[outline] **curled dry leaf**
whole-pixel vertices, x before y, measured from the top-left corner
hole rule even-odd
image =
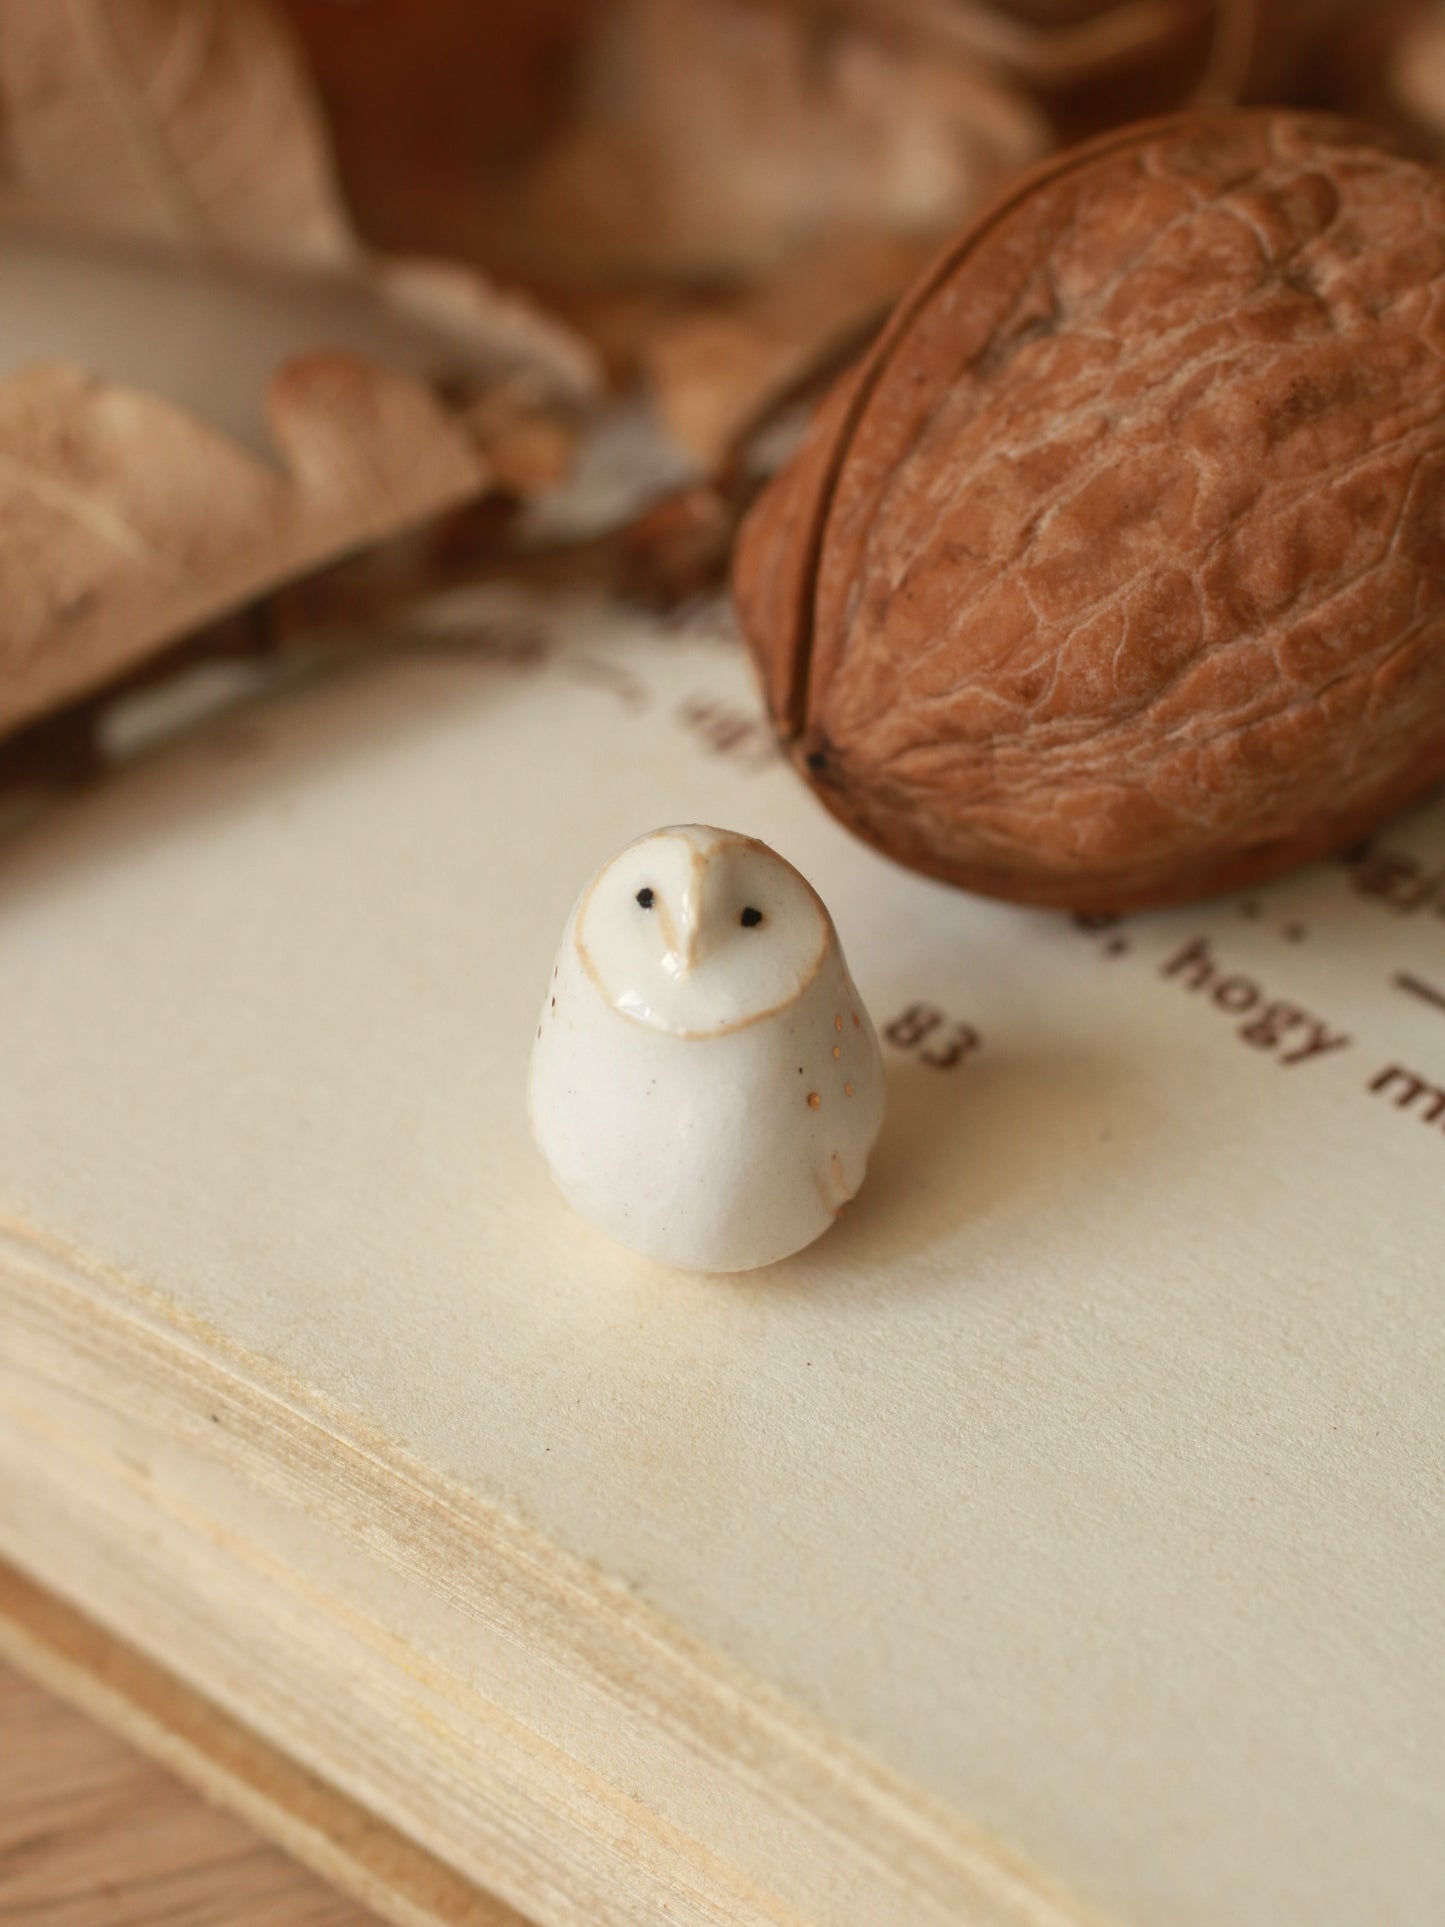
[[[1205,39],[1218,8],[1215,0],[842,0],[849,15],[961,51],[1050,97],[1094,84],[1110,84],[1133,66],[1177,58],[1187,42]],[[791,4],[822,11],[827,0],[791,0]],[[1253,7],[1256,0],[1223,0],[1223,7]]]
[[[757,289],[669,311],[643,335],[639,359],[666,423],[678,443],[710,472],[721,467],[742,437],[775,406],[812,378],[839,367],[843,357],[861,347],[932,250],[929,244],[871,231],[841,235],[804,253]]]
[[[1301,97],[1329,110],[1341,112],[1391,131],[1414,151],[1439,157],[1445,153],[1445,4],[1440,0],[1371,0],[1369,7],[1340,0],[1314,36],[1301,87]]]
[[[448,409],[416,381],[341,352],[289,357],[270,387],[270,429],[287,467],[279,470],[166,400],[64,367],[25,368],[0,387],[0,558],[10,596],[0,623],[0,729],[7,729],[127,669],[196,626],[333,559],[496,486],[522,494],[558,473],[577,417],[600,385],[595,355],[570,331],[461,266],[375,254],[358,240],[338,186],[319,102],[285,16],[268,0],[8,0],[0,10],[0,222],[245,270],[257,286],[290,283],[297,313],[323,319],[348,303],[394,319],[417,340],[412,360],[443,384]]]
[[[1318,75],[1322,51],[1337,40],[1364,12],[1359,0],[1213,0],[1207,62],[1195,83],[1192,98],[1203,104],[1220,105],[1238,102],[1329,104],[1319,88]],[[1372,0],[1373,9],[1384,16],[1393,0]]]
[[[274,585],[476,495],[488,476],[471,438],[421,385],[350,356],[322,354],[293,361],[276,375],[267,400],[271,432],[286,466],[273,467],[168,403],[58,363],[30,368],[0,386],[0,576],[8,590],[0,617],[0,732],[7,731],[126,669],[158,648]]]
[[[311,267],[348,265],[356,247],[308,85],[285,34],[267,7],[242,0],[189,0],[185,6],[128,0],[9,0],[0,18],[0,90],[5,112],[4,177],[0,182],[0,212],[106,234],[117,239],[250,256]]]
[[[515,226],[557,252],[556,270],[609,283],[663,280],[674,292],[631,316],[625,342],[677,442],[709,472],[717,472],[739,440],[771,407],[863,343],[940,236],[1048,144],[1044,120],[1023,98],[967,57],[756,0],[622,0],[595,34],[581,74],[579,119],[538,157],[511,206]]]
[[[518,299],[502,297],[474,271],[446,263],[377,257],[358,241],[339,188],[318,99],[285,18],[269,0],[6,0],[0,16],[0,218],[136,244],[333,275],[365,283],[453,347],[459,371],[486,380],[522,376],[533,392],[574,403],[589,397],[598,379],[594,359],[574,335]]]
[[[611,0],[489,0],[281,0],[322,97],[343,187],[353,217],[368,240],[380,248],[433,251],[496,263],[491,237],[496,201],[506,201],[519,169],[563,126],[572,108],[576,70],[587,60],[594,23]]]
[[[1357,0],[843,0],[851,14],[912,35],[943,50],[962,51],[1034,94],[1047,108],[1057,131],[1065,140],[1190,103],[1224,105],[1253,100],[1278,101],[1309,98],[1321,42],[1366,11]],[[819,7],[824,0],[793,0],[793,4]]]
[[[1401,30],[1382,46],[1378,43],[1370,50],[1377,54],[1376,69],[1382,73],[1384,100],[1369,102],[1423,137],[1436,152],[1445,151],[1445,5],[1439,4],[1415,10],[1412,19],[1399,22]],[[1369,71],[1368,62],[1361,62],[1357,49],[1351,47],[1353,71],[1358,74],[1362,65]]]
[[[785,0],[541,0],[486,10],[447,0],[421,10],[397,0],[340,8],[331,0],[285,0],[313,61],[337,138],[343,174],[363,228],[395,245],[437,240],[546,283],[625,381],[643,375],[680,444],[710,470],[768,406],[862,339],[909,280],[923,253],[1007,176],[1047,146],[1045,118],[986,61],[899,27],[885,6],[848,21],[837,0],[813,8]],[[1206,5],[1208,0],[1149,0],[1149,5]]]
[[[608,282],[638,275],[710,282],[753,280],[841,230],[864,228],[900,235],[938,235],[1048,142],[1044,122],[1025,99],[965,57],[951,58],[853,26],[747,0],[615,0],[579,52],[574,120],[523,168],[512,172],[494,203],[496,244],[538,273]]]

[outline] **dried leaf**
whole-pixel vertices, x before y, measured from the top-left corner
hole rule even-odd
[[[493,485],[511,496],[525,498],[560,485],[569,470],[577,438],[572,428],[544,412],[532,409],[501,388],[464,408],[464,422],[476,446],[483,452]]]
[[[140,661],[161,646],[282,581],[466,500],[484,488],[489,474],[470,437],[421,385],[350,356],[321,353],[281,368],[268,395],[268,418],[285,468],[272,467],[170,404],[59,363],[33,367],[0,385],[0,575],[8,589],[0,624],[0,732],[13,728]]]
[[[644,603],[668,607],[718,588],[724,581],[738,522],[736,507],[706,486],[694,486],[662,500],[635,521],[625,532],[618,550],[617,592]]]
[[[471,269],[375,256],[357,238],[340,193],[317,97],[286,19],[269,0],[5,0],[0,16],[0,217],[119,241],[331,274],[366,283],[454,347],[460,366],[485,376],[522,369],[548,393],[576,402],[592,394],[598,381],[595,361],[577,338],[518,299],[504,299]]]
[[[1044,120],[1025,98],[969,59],[749,0],[613,0],[606,7],[571,7],[569,116],[547,118],[529,149],[491,159],[462,145],[456,153],[429,147],[420,171],[365,166],[355,140],[363,217],[379,197],[381,225],[393,236],[445,230],[470,257],[497,260],[544,283],[614,285],[632,278],[750,281],[846,227],[910,235],[946,231],[1010,172],[1045,149]],[[369,8],[346,11],[358,51],[354,65],[334,59],[328,98],[338,121],[354,125],[358,114],[341,89],[361,87]],[[391,6],[393,45],[400,42],[399,8]]]
[[[517,169],[563,127],[571,110],[575,73],[587,60],[593,26],[613,0],[367,0],[341,5],[335,0],[282,0],[324,101],[342,183],[353,217],[372,245],[405,251],[420,249],[497,264],[488,241],[495,204],[509,196]]]
[[[1046,94],[1075,87],[1112,74],[1134,62],[1154,58],[1206,22],[1216,0],[997,0],[845,0],[848,13],[879,28],[924,36],[1013,77]],[[821,9],[826,0],[792,0],[792,4]]]
[[[459,265],[376,255],[359,241],[339,191],[318,99],[287,21],[271,0],[7,0],[0,12],[0,221],[244,269],[259,284],[290,276],[296,312],[323,318],[350,306],[396,320],[419,344],[406,357],[443,382],[455,415],[416,381],[338,351],[289,359],[269,388],[270,432],[287,465],[280,470],[155,393],[54,366],[26,369],[0,387],[0,558],[11,593],[0,627],[0,730],[99,684],[201,624],[330,560],[479,494],[489,484],[516,491],[545,484],[565,462],[576,414],[600,386],[596,357],[573,333]]]
[[[127,239],[312,266],[346,265],[356,247],[314,101],[289,39],[268,7],[234,0],[8,0],[0,19],[0,94],[5,106],[5,179],[0,185],[0,210]]]
[[[1350,105],[1375,107],[1384,118],[1420,137],[1437,155],[1445,152],[1445,5],[1436,5],[1415,11],[1415,17],[1395,20],[1401,30],[1391,42],[1377,37],[1368,50],[1373,60],[1358,57],[1366,50],[1351,48],[1350,70],[1358,87],[1361,72],[1378,76],[1376,92],[1363,103],[1357,95]]]
[[[673,437],[710,472],[722,467],[738,442],[778,403],[859,347],[932,252],[932,245],[875,233],[842,235],[804,254],[759,288],[731,298],[697,303],[657,321],[642,341],[640,361]]]
[[[1311,74],[1322,39],[1364,11],[1357,0],[838,0],[851,15],[947,51],[965,53],[1034,93],[1047,107],[1061,138],[1071,140],[1110,125],[1161,113],[1190,102],[1222,104],[1312,97]],[[817,8],[825,0],[791,0],[791,4]]]

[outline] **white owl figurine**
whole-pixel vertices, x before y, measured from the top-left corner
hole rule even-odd
[[[831,917],[810,884],[767,845],[741,834],[685,824],[656,831],[628,845],[592,878],[572,911],[558,953],[532,1053],[528,1099],[533,1131],[560,1188],[577,1209],[620,1242],[666,1264],[709,1273],[749,1269],[782,1259],[819,1237],[858,1190],[883,1117],[883,1070],[877,1036],[847,969]]]

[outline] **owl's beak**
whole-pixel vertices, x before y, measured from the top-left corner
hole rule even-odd
[[[675,974],[680,978],[686,978],[698,964],[701,955],[703,928],[703,909],[700,889],[694,882],[684,891],[676,920],[674,955],[676,959]]]
[[[688,879],[676,901],[670,963],[675,977],[686,978],[708,952],[707,889],[707,864],[694,858]]]

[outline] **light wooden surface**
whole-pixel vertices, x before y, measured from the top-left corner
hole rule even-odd
[[[479,602],[406,632],[399,656],[261,706],[51,817],[0,853],[0,1460],[0,1542],[310,1766],[544,1923],[887,1927],[1108,1916],[1175,1927],[1445,1919],[1440,1190],[1445,1132],[1445,926],[1429,893],[1445,867],[1440,803],[1393,828],[1383,846],[1414,893],[1322,866],[1261,894],[1094,930],[932,887],[853,844],[762,746],[748,671],[728,642],[611,614]],[[524,1069],[558,934],[579,881],[623,840],[666,819],[722,822],[773,841],[819,885],[886,1044],[890,1111],[869,1182],[835,1231],[795,1261],[740,1280],[668,1275],[608,1246],[560,1205],[524,1130]]]
[[[119,1868],[137,1899],[137,1921],[163,1921],[155,1890],[168,1890],[167,1861],[189,1911],[176,1920],[231,1923],[231,1913],[201,1913],[201,1881],[213,1861],[244,1860],[265,1919],[289,1927],[291,1895],[308,1927],[314,1910],[327,1927],[360,1927],[381,1918],[397,1927],[529,1927],[520,1916],[267,1744],[252,1728],[186,1686],[176,1675],[14,1568],[0,1564],[0,1660],[17,1719],[0,1716],[0,1807],[19,1802],[26,1816],[0,1838],[18,1841],[13,1860],[0,1859],[0,1922],[29,1919],[39,1903],[25,1882],[28,1868],[55,1847],[73,1862],[68,1873],[55,1866],[64,1891],[47,1904],[60,1909],[72,1889],[82,1901],[88,1865],[104,1883]],[[250,1827],[290,1852],[260,1847]],[[53,1787],[48,1806],[36,1808],[32,1795]],[[10,1874],[21,1882],[11,1912]],[[134,1846],[112,1853],[111,1835]],[[155,1808],[154,1825],[140,1823]]]
[[[375,1918],[113,1735],[7,1665],[0,1664],[0,1923],[46,1923],[46,1927],[297,1927],[374,1927]]]

